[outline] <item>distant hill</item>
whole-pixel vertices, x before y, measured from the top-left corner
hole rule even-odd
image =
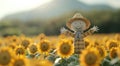
[[[28,22],[32,20],[37,20],[45,22],[51,21],[55,19],[56,17],[56,19],[65,18],[71,17],[71,15],[74,15],[72,14],[79,11],[84,12],[88,12],[92,10],[112,10],[113,8],[107,5],[88,5],[81,2],[77,0],[54,0],[48,3],[38,7],[30,11],[22,12],[9,15],[3,18],[3,21],[6,20],[10,21],[15,20],[20,20],[24,22]]]

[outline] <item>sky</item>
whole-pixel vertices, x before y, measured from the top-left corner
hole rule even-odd
[[[112,7],[116,8],[120,8],[120,0],[78,0],[90,5],[99,4],[106,4]]]
[[[0,19],[1,19],[7,15],[12,14],[18,12],[31,10],[37,7],[46,3],[48,3],[52,1],[53,0],[0,0]],[[78,0],[80,1],[87,4],[91,5],[98,4],[106,4],[112,7],[116,8],[120,8],[120,0]]]
[[[12,14],[18,12],[31,10],[37,7],[46,3],[50,2],[52,0],[0,0],[0,19],[1,19],[7,15]]]

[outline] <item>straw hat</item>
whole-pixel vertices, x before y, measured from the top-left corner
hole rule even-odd
[[[66,24],[66,26],[70,29],[71,29],[71,25],[74,21],[79,20],[83,20],[81,21],[85,22],[86,26],[85,30],[89,28],[90,26],[90,21],[84,17],[79,13],[76,13]]]

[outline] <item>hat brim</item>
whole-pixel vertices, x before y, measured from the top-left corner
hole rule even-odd
[[[85,22],[86,26],[85,30],[89,28],[90,26],[90,21],[88,19],[84,18],[73,18],[69,20],[66,24],[66,26],[70,29],[71,29],[71,25],[74,21],[79,20],[81,20]]]

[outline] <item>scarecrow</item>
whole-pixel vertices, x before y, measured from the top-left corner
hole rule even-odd
[[[85,43],[83,39],[87,36],[92,34],[97,31],[98,31],[98,27],[96,26],[94,26],[87,31],[86,31],[90,26],[91,25],[89,20],[84,17],[79,13],[76,13],[66,24],[66,25],[68,29],[63,28],[61,29],[61,33],[65,33],[63,34],[68,35],[74,37],[74,47],[75,45],[74,49],[74,53],[76,54],[80,54],[81,52],[85,47]]]

